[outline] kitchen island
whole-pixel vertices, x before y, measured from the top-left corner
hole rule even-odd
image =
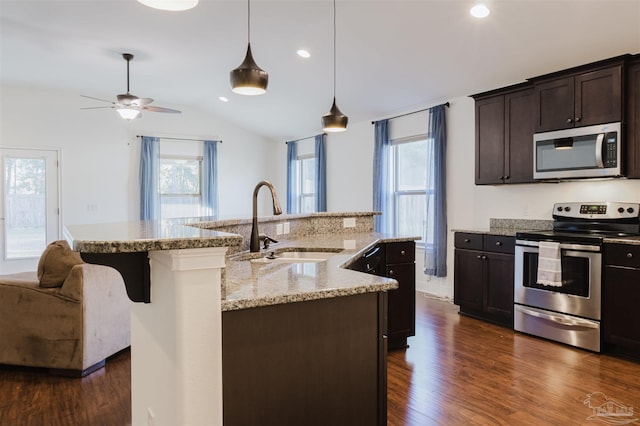
[[[241,249],[244,222],[233,223],[239,233],[235,235],[228,222],[184,221],[171,225],[180,233],[191,227],[197,231],[194,235],[172,239],[171,234],[139,237],[111,232],[109,239],[103,236],[108,226],[97,226],[94,237],[88,227],[67,227],[67,236],[74,248],[97,263],[127,250],[149,256],[150,302],[132,304],[132,409],[133,425],[144,422],[221,424],[223,403],[225,424],[386,424],[386,291],[398,287],[394,280],[344,269],[370,246],[386,241],[413,240],[381,236],[372,232],[372,213],[325,214],[279,218],[291,224],[291,232],[284,241],[261,253],[248,253]],[[331,253],[325,261],[287,261],[264,259],[265,254],[306,251]],[[219,403],[215,401],[218,390],[208,388],[199,378],[204,373],[209,384],[224,383]],[[356,226],[347,234],[341,225],[343,218],[352,218]],[[216,357],[222,353],[221,379],[210,372],[217,369]],[[146,224],[145,229],[168,229],[172,227]],[[188,391],[194,380],[204,387],[194,391]],[[211,328],[211,322],[217,322],[221,330],[219,338],[215,327]],[[265,229],[276,223],[273,219],[266,219]]]

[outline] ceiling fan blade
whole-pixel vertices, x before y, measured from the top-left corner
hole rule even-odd
[[[108,109],[116,108],[115,104],[110,106],[106,106],[92,107],[86,107],[80,108],[81,110],[92,109],[101,109],[110,108]]]
[[[83,97],[100,101],[105,102],[112,103],[110,104],[115,104],[115,102],[108,100],[103,99],[90,96],[82,95],[79,96]]]
[[[153,102],[153,99],[151,98],[139,98],[137,99],[132,101],[131,104],[139,106],[144,106],[149,104]]]
[[[144,106],[139,109],[141,109],[146,110],[154,112],[171,113],[176,113],[180,114],[181,112],[182,111],[167,108],[152,106]]]

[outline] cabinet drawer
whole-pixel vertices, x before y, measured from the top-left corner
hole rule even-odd
[[[614,265],[627,267],[640,268],[640,245],[618,244],[607,244],[605,247],[605,263],[608,265]]]
[[[488,235],[483,235],[483,247],[484,251],[501,253],[514,254],[515,250],[515,237],[506,236]]]
[[[482,250],[483,244],[482,234],[470,233],[456,232],[454,235],[454,244],[455,248],[477,250]]]
[[[408,242],[402,242],[388,243],[386,249],[386,263],[389,264],[407,263],[415,261],[415,243],[412,241]]]

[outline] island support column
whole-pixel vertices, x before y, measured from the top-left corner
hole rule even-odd
[[[131,308],[131,365],[132,425],[222,425],[222,356],[221,271],[225,264],[225,255],[227,248],[207,248],[153,251],[149,252],[151,279],[151,303],[132,303]]]

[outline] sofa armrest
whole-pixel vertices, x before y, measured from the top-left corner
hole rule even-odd
[[[83,305],[83,366],[91,366],[118,351],[130,346],[130,302],[127,295],[124,281],[120,273],[113,268],[106,266],[86,263],[74,266],[60,289],[60,293],[68,297],[81,300]]]

